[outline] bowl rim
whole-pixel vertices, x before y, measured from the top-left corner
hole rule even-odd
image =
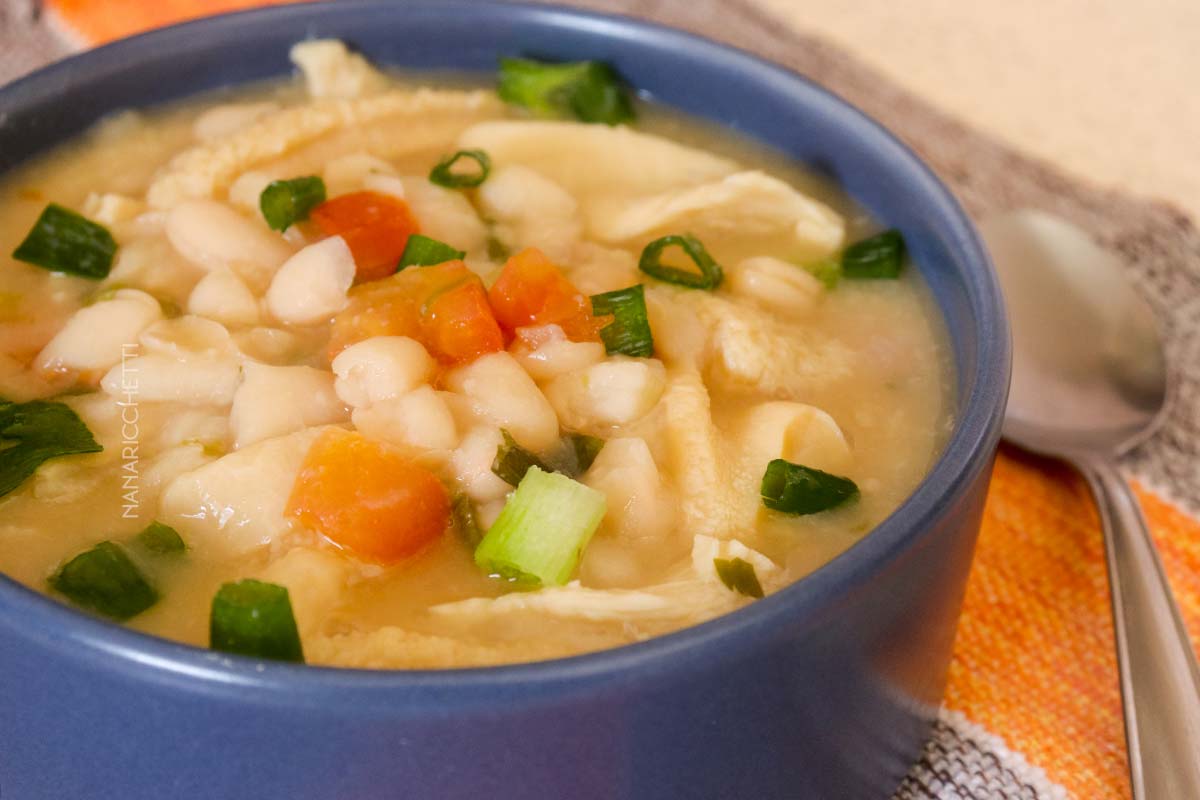
[[[997,279],[989,258],[961,205],[918,155],[863,111],[802,75],[733,46],[661,24],[627,16],[543,4],[502,0],[485,4],[489,10],[510,15],[512,23],[530,28],[603,27],[607,35],[626,34],[632,48],[645,47],[650,37],[673,59],[677,50],[700,52],[748,75],[756,83],[771,83],[806,96],[806,104],[850,126],[904,176],[961,253],[968,269],[959,271],[977,328],[973,375],[946,444],[924,478],[902,503],[864,537],[813,572],[772,595],[714,619],[641,642],[569,657],[500,666],[412,670],[377,670],[268,662],[216,652],[140,632],[79,612],[0,573],[0,627],[11,626],[24,638],[102,671],[134,672],[139,680],[180,686],[215,697],[235,693],[241,702],[253,688],[253,703],[297,706],[366,693],[373,702],[409,704],[453,693],[455,697],[494,701],[496,692],[535,688],[539,697],[594,690],[599,682],[618,681],[632,668],[644,676],[676,676],[688,653],[705,649],[705,666],[736,657],[739,644],[767,637],[783,620],[816,613],[901,558],[937,520],[942,508],[961,498],[991,464],[1007,394],[1011,358],[1007,319]],[[224,25],[264,25],[276,20],[336,10],[348,14],[385,7],[419,7],[447,14],[482,8],[470,0],[421,0],[399,4],[385,0],[333,1],[264,7],[198,19],[146,32],[70,56],[0,88],[0,99],[47,92],[94,64],[133,57],[175,37],[203,34]],[[964,364],[956,363],[961,394]]]

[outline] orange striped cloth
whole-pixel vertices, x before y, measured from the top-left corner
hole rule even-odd
[[[1003,448],[999,454],[955,650],[945,702],[951,721],[964,718],[982,731],[978,735],[955,732],[958,743],[967,735],[972,747],[983,747],[979,741],[998,736],[999,761],[1022,796],[1061,796],[1062,790],[1080,800],[1119,800],[1130,797],[1106,571],[1098,517],[1085,483],[1068,468]],[[278,4],[281,0],[111,0],[49,0],[48,6],[66,30],[78,37],[82,45],[96,44],[164,24],[233,9]],[[1160,496],[1141,486],[1138,491],[1192,637],[1200,642],[1200,522]],[[907,797],[975,797],[964,783],[932,791],[926,778],[910,776],[900,794]],[[985,785],[988,798],[1010,795]],[[1039,768],[1049,780],[1040,784]],[[931,774],[944,769],[934,762]]]

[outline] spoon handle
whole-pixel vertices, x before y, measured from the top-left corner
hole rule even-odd
[[[1079,464],[1095,495],[1103,525],[1112,602],[1133,796],[1134,800],[1184,800],[1200,798],[1200,668],[1135,496],[1111,461],[1089,459]]]

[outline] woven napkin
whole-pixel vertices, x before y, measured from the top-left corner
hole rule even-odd
[[[1046,799],[1104,800],[1130,797],[1100,524],[1085,483],[1069,468],[1001,447],[954,654],[944,706],[925,751],[898,789],[897,800]],[[1078,224],[1125,261],[1131,276],[1164,321],[1169,357],[1176,370],[1173,408],[1162,431],[1121,461],[1128,477],[1134,481],[1194,642],[1200,635],[1200,359],[1200,234],[1186,216],[1171,207],[1100,189],[1016,152],[947,117],[826,42],[799,33],[746,0],[575,0],[575,5],[646,18],[728,42],[786,66],[827,87],[885,124],[929,163],[977,219],[1002,210],[1029,207],[1050,211]],[[154,3],[47,0],[45,6],[32,0],[0,0],[0,83],[73,50],[185,18],[266,3],[261,0],[158,0]]]

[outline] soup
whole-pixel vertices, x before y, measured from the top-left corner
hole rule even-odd
[[[143,631],[232,653],[318,664],[383,668],[449,668],[566,656],[641,640],[722,615],[788,585],[852,545],[900,504],[929,469],[950,431],[951,367],[941,320],[895,231],[882,231],[828,181],[729,133],[630,99],[607,66],[504,61],[498,92],[447,79],[383,74],[333,40],[295,46],[301,80],[105,120],[85,137],[6,177],[0,189],[0,243],[14,256],[0,265],[0,438],[0,572],[56,598]]]

